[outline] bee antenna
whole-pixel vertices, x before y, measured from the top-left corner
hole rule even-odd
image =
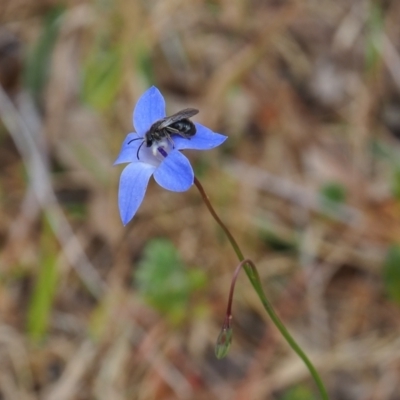
[[[139,152],[141,148],[145,142],[144,140],[143,140],[139,147],[137,151],[137,158],[139,161]],[[135,138],[134,140],[136,140]]]
[[[143,140],[143,138],[136,138],[131,140],[127,143],[129,144],[134,141],[139,140]]]

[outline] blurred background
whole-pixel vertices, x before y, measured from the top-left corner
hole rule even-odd
[[[232,274],[238,262],[224,235],[211,217],[195,188],[183,193],[166,192],[152,181],[140,210],[128,227],[122,227],[117,206],[118,179],[123,166],[112,167],[125,135],[132,131],[132,111],[139,96],[151,85],[156,85],[166,97],[168,115],[188,106],[200,109],[196,120],[229,137],[223,146],[208,152],[186,152],[214,206],[248,256],[256,263],[266,292],[286,326],[314,362],[333,399],[400,400],[400,2],[363,0],[154,0],[150,1],[0,0],[0,400],[245,399],[309,400],[320,398],[308,371],[271,323],[243,272],[238,278],[233,307],[234,341],[227,359],[216,360],[213,349],[223,321]]]

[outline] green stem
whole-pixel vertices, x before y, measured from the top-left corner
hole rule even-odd
[[[243,267],[252,285],[259,297],[265,309],[275,325],[291,347],[304,362],[313,378],[320,392],[321,396],[324,400],[329,400],[327,392],[321,378],[313,365],[307,356],[290,334],[274,310],[272,306],[266,297],[255,265],[252,261],[244,257],[236,241],[226,226],[219,217],[211,204],[207,195],[198,179],[195,176],[194,183],[198,189],[207,207],[213,217],[223,230],[232,246],[240,262],[243,263]]]

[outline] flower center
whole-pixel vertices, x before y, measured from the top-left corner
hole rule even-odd
[[[150,147],[148,147],[143,144],[140,150],[140,153],[138,158],[140,162],[158,167],[164,160],[166,158],[173,148],[173,146],[167,139],[163,139],[159,141],[154,141]]]
[[[151,147],[152,153],[157,159],[161,161],[168,156],[169,151],[170,153],[171,147],[171,143],[166,139],[162,139],[162,140],[154,142]]]
[[[157,151],[158,149],[158,151],[164,158],[167,157],[168,153],[163,149],[165,148],[159,147],[158,147]]]

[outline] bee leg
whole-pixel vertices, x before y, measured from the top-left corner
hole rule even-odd
[[[188,134],[174,129],[174,132],[173,133],[180,136],[181,137],[185,138],[183,139],[189,139],[189,141],[192,135],[188,135]]]
[[[172,146],[173,150],[175,148],[173,140],[170,135],[167,135],[167,139]]]
[[[178,135],[186,139],[190,139],[189,140],[191,139],[191,135],[185,134],[187,133],[179,132],[178,131]]]
[[[190,139],[191,135],[189,135],[176,129],[170,127],[166,127],[167,131],[171,134],[176,134],[186,139]]]

